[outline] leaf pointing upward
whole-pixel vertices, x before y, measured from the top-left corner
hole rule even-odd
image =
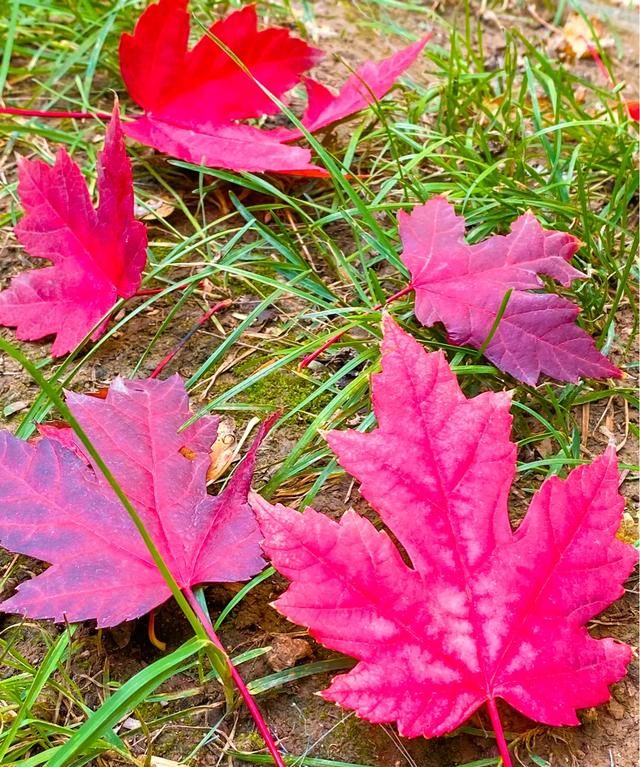
[[[63,149],[58,152],[53,168],[40,161],[20,160],[18,193],[26,213],[15,229],[18,239],[31,256],[50,260],[54,266],[26,271],[14,277],[9,288],[0,293],[0,325],[15,326],[18,339],[33,340],[55,333],[52,355],[60,356],[73,349],[120,298],[130,298],[138,289],[146,258],[147,235],[145,225],[135,220],[131,166],[126,154],[116,103],[106,136],[104,150],[99,154],[97,186],[99,198],[97,210],[93,208],[86,183],[78,167]],[[102,324],[93,335],[94,341],[105,331]]]
[[[205,416],[183,431],[178,430],[191,415],[182,379],[176,376],[164,381],[115,379],[105,400],[70,393],[66,398],[70,409],[136,509],[178,585],[183,588],[206,582],[245,580],[263,568],[257,523],[247,501],[256,452],[269,424],[264,425],[249,452],[219,496],[209,496],[206,490],[206,474],[210,463],[209,450],[216,437],[218,418]],[[1,604],[1,609],[35,618],[75,621],[96,619],[99,626],[110,626],[143,614],[170,597],[170,591],[128,514],[100,473],[93,470],[78,441],[68,449],[68,430],[50,430],[36,443],[25,442],[0,431],[0,543],[6,548],[48,561],[52,567],[19,587],[16,595]]]
[[[502,370],[529,384],[535,384],[542,373],[557,379],[574,382],[580,377],[604,378],[622,376],[621,372],[597,350],[591,337],[575,323],[579,308],[565,298],[538,291],[544,286],[539,275],[544,274],[567,286],[584,275],[568,264],[580,242],[568,233],[543,229],[530,213],[517,219],[507,236],[495,235],[475,245],[469,245],[464,241],[465,223],[444,197],[434,197],[426,203],[398,216],[403,247],[402,259],[410,271],[416,294],[415,316],[427,327],[439,321],[444,324],[452,341],[479,349],[490,339],[484,350],[484,355]],[[494,334],[490,336],[508,290],[512,291]]]
[[[604,702],[609,698],[608,685],[622,677],[632,654],[629,647],[609,639],[595,640],[584,625],[623,593],[622,584],[637,559],[633,549],[614,537],[623,513],[614,450],[563,479],[547,479],[533,499],[524,522],[512,533],[507,512],[507,499],[515,468],[515,447],[510,441],[509,395],[489,392],[467,400],[441,352],[429,354],[387,317],[383,345],[382,372],[373,377],[373,403],[379,426],[370,433],[329,431],[327,439],[343,467],[361,483],[361,491],[407,553],[408,565],[389,536],[350,510],[337,523],[309,508],[302,514],[251,496],[265,538],[263,549],[292,585],[274,606],[293,621],[309,627],[312,635],[329,648],[351,655],[359,661],[353,670],[335,678],[323,695],[373,722],[397,722],[402,736],[437,736],[457,728],[484,702],[495,710],[495,698],[502,698],[529,717],[551,725],[577,724],[576,709]]]
[[[302,122],[309,131],[314,131],[367,107],[372,101],[385,95],[400,74],[410,66],[427,42],[427,37],[380,62],[368,62],[351,77],[337,96],[302,74],[318,62],[323,53],[291,35],[287,29],[274,27],[258,31],[255,5],[250,5],[213,24],[193,48],[189,49],[190,20],[187,0],[161,0],[147,8],[138,20],[132,34],[123,34],[120,44],[120,61],[122,77],[132,98],[144,109],[144,114],[123,126],[127,136],[185,161],[212,167],[259,172],[272,171],[304,175],[327,175],[326,171],[310,162],[311,155],[308,149],[286,144],[301,137],[301,131],[286,129],[266,130],[237,121],[278,113],[278,107],[260,85],[281,101],[286,101],[286,93],[302,79],[308,90],[308,107]],[[250,73],[246,73],[217,42],[228,48]]]

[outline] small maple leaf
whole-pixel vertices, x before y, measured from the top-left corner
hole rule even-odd
[[[0,293],[0,324],[15,327],[18,339],[32,340],[55,334],[52,355],[62,356],[76,347],[119,298],[129,298],[137,291],[146,259],[147,234],[145,225],[133,218],[134,201],[131,166],[127,157],[116,103],[106,136],[104,150],[99,154],[97,185],[99,202],[96,210],[92,205],[87,185],[80,170],[64,149],[60,150],[52,167],[41,161],[20,160],[18,194],[26,214],[15,228],[16,236],[31,256],[50,260],[54,266],[25,271],[13,278],[9,287]],[[106,330],[104,322],[92,335],[94,341]]]
[[[184,589],[200,583],[245,580],[263,569],[259,528],[247,501],[257,450],[271,423],[265,423],[249,451],[220,495],[208,495],[206,489],[209,451],[216,438],[218,418],[205,416],[181,432],[180,428],[191,415],[182,378],[175,376],[164,381],[114,379],[105,400],[83,395],[67,394],[67,404],[140,516],[177,583]],[[8,549],[47,561],[53,565],[42,574],[19,586],[16,595],[0,604],[0,609],[36,618],[75,621],[95,619],[99,626],[111,626],[141,615],[165,601],[171,593],[129,516],[70,430],[52,428],[35,442],[25,442],[4,431],[0,432],[0,543]]]
[[[484,355],[500,369],[529,384],[535,384],[542,373],[557,379],[575,382],[580,377],[604,378],[621,377],[622,373],[597,350],[592,338],[575,323],[580,308],[561,296],[539,292],[543,285],[539,275],[544,273],[566,287],[574,280],[586,276],[568,264],[580,242],[568,233],[543,229],[530,213],[516,219],[508,236],[495,235],[475,245],[465,243],[465,220],[455,214],[453,206],[443,197],[434,197],[423,205],[415,207],[410,213],[399,212],[399,225],[403,248],[401,258],[409,270],[416,295],[415,313],[418,320],[427,327],[442,321],[452,342],[480,349],[490,337]],[[509,290],[511,292],[497,327],[495,323]]]
[[[190,20],[186,0],[161,0],[147,8],[138,20],[132,34],[123,34],[120,44],[120,61],[122,77],[131,96],[144,109],[144,115],[126,124],[123,129],[132,139],[183,160],[212,167],[258,172],[273,171],[304,175],[326,175],[326,171],[310,162],[310,150],[285,143],[301,137],[300,131],[287,129],[265,130],[236,121],[278,113],[278,107],[256,82],[280,100],[323,55],[321,51],[292,36],[287,29],[275,27],[258,31],[255,5],[250,5],[213,24],[193,48],[189,49]],[[305,80],[309,95],[308,109],[302,121],[309,130],[315,130],[364,108],[391,88],[397,77],[411,65],[427,42],[425,38],[383,61],[368,63],[351,78],[336,97],[314,80]],[[217,44],[218,39],[251,71],[251,77]]]
[[[442,352],[429,353],[387,317],[382,348],[382,371],[373,377],[372,396],[378,427],[370,432],[332,431],[325,435],[342,466],[361,483],[361,493],[378,513],[403,550],[385,533],[351,509],[337,522],[309,508],[302,513],[250,496],[264,535],[263,550],[292,585],[274,604],[288,619],[308,627],[318,642],[360,661],[351,672],[336,677],[323,696],[374,722],[397,722],[402,736],[437,736],[455,729],[485,702],[499,730],[495,699],[502,698],[530,718],[552,725],[578,724],[576,708],[594,706],[609,699],[608,685],[623,677],[632,649],[612,639],[592,639],[584,625],[623,593],[623,583],[637,559],[633,548],[615,538],[624,510],[613,448],[591,465],[574,469],[566,480],[550,477],[534,496],[524,522],[513,533],[506,505],[515,470],[515,446],[510,440],[510,395],[490,392],[466,399]]]

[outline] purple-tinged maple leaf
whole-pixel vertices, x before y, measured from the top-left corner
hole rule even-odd
[[[465,220],[455,214],[453,206],[443,197],[434,197],[423,205],[415,207],[410,213],[399,212],[399,225],[403,248],[401,256],[409,271],[416,296],[415,312],[419,321],[427,327],[442,321],[452,342],[480,349],[490,335],[507,294],[511,290],[504,312],[484,352],[485,356],[500,369],[529,384],[535,384],[542,373],[559,380],[575,382],[581,377],[602,378],[622,376],[621,371],[596,349],[593,339],[575,323],[580,309],[566,298],[541,291],[543,283],[539,275],[547,275],[566,287],[584,275],[568,263],[579,246],[579,240],[567,233],[543,229],[530,213],[517,218],[507,236],[495,235],[472,246],[465,242]]]
[[[54,166],[26,159],[20,160],[18,192],[25,214],[15,229],[17,238],[31,256],[51,261],[54,265],[20,273],[13,278],[9,287],[0,293],[0,324],[15,327],[18,339],[33,340],[55,334],[52,350],[53,356],[61,356],[72,350],[114,305],[118,298],[129,298],[137,292],[146,260],[147,235],[145,225],[135,220],[131,166],[126,154],[116,103],[106,136],[104,150],[99,154],[97,186],[99,199],[97,210],[93,207],[87,186],[80,170],[64,149],[59,151]],[[104,322],[91,336],[95,341],[105,330]]]
[[[0,609],[32,617],[74,622],[95,619],[99,626],[110,626],[141,615],[165,601],[171,593],[137,529],[99,470],[94,469],[79,440],[70,441],[69,429],[51,429],[36,442],[25,442],[4,431],[0,432],[0,544],[11,550],[44,560],[52,565],[43,573],[19,586],[16,595],[0,604]],[[183,382],[178,375],[164,381],[114,379],[105,400],[85,395],[67,394],[68,406],[134,506],[177,583],[186,589],[201,583],[245,580],[263,568],[258,525],[247,500],[257,449],[269,426],[265,423],[244,460],[218,497],[206,491],[209,450],[216,438],[218,418],[206,416],[180,432],[191,413]]]
[[[274,97],[286,101],[286,93],[302,79],[308,89],[308,107],[302,122],[308,130],[313,131],[361,110],[387,93],[399,75],[413,63],[426,43],[427,37],[380,62],[368,62],[354,74],[336,96],[318,83],[303,76],[324,54],[291,35],[288,30],[276,27],[258,31],[256,8],[250,5],[213,24],[193,48],[189,49],[190,20],[187,0],[161,0],[147,8],[138,20],[132,34],[123,34],[120,44],[120,61],[122,77],[131,96],[144,111],[143,115],[125,124],[124,130],[131,138],[181,160],[213,167],[256,172],[271,171],[302,175],[328,175],[326,170],[311,163],[310,149],[286,144],[303,136],[298,130],[280,129],[266,130],[237,121],[278,113],[278,107],[256,82],[268,89]],[[217,43],[215,38],[227,46],[252,74],[248,76]]]
[[[625,643],[591,637],[584,625],[623,593],[623,583],[638,558],[632,547],[615,538],[623,509],[614,449],[592,463],[573,470],[565,480],[552,476],[534,496],[524,522],[513,533],[506,505],[515,470],[515,446],[510,440],[509,394],[488,392],[466,399],[442,352],[429,353],[387,317],[382,348],[382,371],[372,378],[372,399],[378,425],[372,432],[330,431],[326,439],[343,467],[361,483],[360,490],[398,542],[350,509],[337,522],[309,508],[302,513],[250,496],[264,535],[263,549],[274,565],[292,583],[274,605],[285,617],[306,627],[321,644],[358,659],[354,670],[336,677],[322,695],[374,723],[396,722],[403,737],[436,736],[453,731],[485,702],[500,733],[495,699],[501,698],[533,719],[551,725],[577,725],[576,709],[596,705],[609,699],[608,685],[623,677],[632,652]]]

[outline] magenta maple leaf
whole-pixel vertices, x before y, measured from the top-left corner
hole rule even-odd
[[[544,286],[539,275],[545,274],[567,287],[574,280],[586,276],[568,264],[580,242],[568,233],[543,229],[530,213],[516,219],[508,236],[495,235],[475,245],[465,243],[465,220],[455,214],[453,206],[443,197],[434,197],[423,205],[415,207],[410,213],[400,212],[399,221],[403,250],[401,256],[409,270],[416,295],[415,313],[420,322],[427,327],[442,321],[452,342],[480,349],[491,333],[508,291],[512,290],[503,315],[484,351],[485,356],[499,368],[526,383],[535,384],[542,373],[560,380],[575,382],[580,377],[602,378],[619,377],[623,374],[596,348],[592,338],[575,323],[580,309],[568,299],[539,291]]]
[[[267,422],[220,495],[208,495],[206,487],[210,448],[216,437],[218,418],[205,416],[180,432],[180,428],[191,416],[187,395],[179,375],[163,381],[114,379],[105,400],[85,395],[67,394],[67,404],[140,516],[178,584],[183,588],[209,582],[245,580],[262,569],[259,528],[247,499],[258,447],[269,426]],[[0,543],[8,549],[42,559],[53,565],[43,573],[19,586],[16,595],[0,604],[0,609],[36,618],[75,621],[95,619],[99,626],[110,626],[141,615],[165,601],[171,594],[136,528],[101,473],[93,468],[78,439],[70,450],[69,429],[49,429],[37,442],[25,442],[4,431],[0,432]]]
[[[144,109],[144,115],[126,124],[123,130],[133,139],[179,159],[212,167],[259,172],[272,171],[306,175],[327,175],[325,170],[311,163],[309,149],[286,144],[302,136],[299,131],[285,129],[265,130],[236,121],[275,114],[279,109],[252,78],[281,100],[323,54],[290,34],[288,30],[275,27],[258,31],[255,5],[250,5],[213,24],[193,48],[189,49],[190,20],[186,0],[161,0],[147,8],[137,21],[133,34],[123,34],[120,45],[121,73],[130,95]],[[336,97],[316,81],[305,79],[309,95],[308,110],[302,121],[309,130],[316,130],[366,107],[375,99],[384,96],[400,74],[411,65],[427,42],[425,38],[383,61],[365,64]],[[216,42],[214,37],[226,45],[251,73],[249,77]]]
[[[359,662],[348,674],[337,676],[323,695],[372,722],[397,722],[401,736],[437,736],[455,729],[486,702],[501,738],[495,700],[500,697],[530,718],[552,725],[578,724],[576,709],[608,701],[608,685],[623,677],[632,649],[611,639],[595,640],[584,625],[623,593],[623,583],[637,559],[633,548],[615,538],[623,508],[613,448],[592,464],[573,470],[565,481],[553,476],[536,492],[524,521],[513,533],[506,505],[515,470],[515,446],[510,440],[510,394],[487,392],[467,400],[441,352],[429,353],[387,317],[382,348],[382,372],[373,376],[372,395],[378,427],[370,432],[332,431],[325,435],[342,466],[361,483],[361,490],[403,549],[403,554],[388,534],[351,510],[337,522],[309,508],[302,513],[251,496],[264,536],[263,550],[292,585],[274,604],[283,615],[304,626],[325,646],[355,657]]]
[[[64,149],[60,150],[52,167],[43,161],[20,160],[18,193],[26,214],[14,229],[18,239],[31,256],[51,261],[53,266],[26,271],[13,278],[9,287],[0,293],[0,324],[15,327],[18,339],[32,340],[55,334],[52,354],[59,357],[76,347],[119,298],[129,298],[137,291],[146,259],[147,236],[145,225],[135,220],[131,166],[126,154],[116,103],[106,136],[104,150],[99,154],[97,186],[99,198],[97,209],[93,208],[87,186],[80,170]],[[104,322],[91,336],[95,341],[105,330]]]

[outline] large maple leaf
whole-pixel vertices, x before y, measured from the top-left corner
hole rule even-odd
[[[41,161],[20,160],[18,194],[25,213],[15,230],[18,239],[31,256],[50,260],[54,265],[19,273],[0,295],[0,324],[15,327],[18,339],[33,340],[56,334],[51,353],[58,357],[73,349],[114,305],[118,298],[129,298],[137,291],[146,259],[147,235],[145,225],[135,220],[131,165],[127,157],[116,104],[106,135],[104,150],[99,154],[97,170],[98,207],[94,210],[86,183],[80,170],[64,149],[59,151],[52,167]],[[91,336],[95,340],[105,331],[104,323]]]
[[[126,124],[123,130],[132,138],[179,159],[212,167],[260,172],[271,171],[317,175],[327,174],[324,170],[310,163],[310,150],[285,143],[302,137],[298,130],[265,130],[236,121],[277,113],[278,107],[257,84],[256,80],[280,100],[324,54],[289,34],[288,30],[276,27],[258,31],[255,6],[250,5],[213,24],[193,48],[189,49],[190,20],[186,0],[161,0],[147,8],[137,21],[133,34],[123,34],[120,44],[121,73],[130,95],[144,109],[144,115]],[[309,131],[316,130],[362,109],[386,94],[400,74],[410,66],[426,43],[426,38],[381,62],[368,62],[351,78],[336,97],[314,80],[305,80],[309,94],[308,109],[302,121]],[[218,44],[217,38],[252,72],[250,78]]]
[[[263,568],[258,525],[247,500],[257,449],[269,425],[263,426],[253,445],[219,496],[208,495],[206,487],[210,448],[216,437],[218,418],[206,416],[180,432],[191,412],[182,380],[177,375],[164,381],[115,379],[105,400],[85,395],[67,394],[68,406],[134,506],[179,586],[186,589],[201,583],[245,580]],[[8,549],[47,561],[52,565],[43,573],[19,586],[16,595],[0,604],[1,609],[35,618],[75,621],[95,619],[99,626],[110,626],[141,615],[168,599],[170,591],[134,524],[100,472],[94,470],[79,441],[69,444],[69,429],[51,429],[37,442],[25,442],[4,431],[0,433],[0,544]]]
[[[465,220],[455,214],[453,206],[443,197],[434,197],[423,205],[415,207],[410,213],[399,212],[399,225],[403,248],[401,256],[411,274],[411,282],[416,294],[415,314],[419,321],[427,327],[442,321],[452,342],[480,348],[490,339],[484,350],[484,355],[500,369],[529,384],[535,384],[541,374],[572,382],[581,377],[603,378],[622,376],[621,371],[596,349],[593,339],[575,323],[579,308],[569,300],[557,295],[541,292],[543,283],[539,275],[547,275],[566,287],[574,280],[586,276],[568,264],[580,243],[572,234],[543,229],[530,213],[516,219],[508,236],[495,235],[472,246],[465,242]],[[512,290],[497,326],[496,321],[508,292]]]
[[[488,392],[467,400],[441,352],[429,353],[387,318],[382,349],[382,372],[373,377],[373,404],[379,427],[370,432],[332,431],[325,436],[343,467],[361,483],[361,491],[402,546],[350,509],[337,523],[309,508],[302,513],[251,496],[265,538],[263,549],[291,584],[274,606],[291,620],[308,627],[317,640],[360,661],[351,672],[335,678],[323,696],[374,722],[397,722],[402,736],[437,736],[455,729],[485,702],[499,731],[495,699],[502,698],[530,718],[552,725],[578,724],[576,709],[608,701],[608,685],[623,677],[632,653],[629,647],[610,639],[594,640],[584,625],[623,593],[623,583],[637,558],[633,548],[615,538],[623,510],[614,450],[569,474],[568,479],[549,478],[534,496],[524,522],[513,533],[506,506],[515,468],[515,446],[510,440],[510,394]]]

